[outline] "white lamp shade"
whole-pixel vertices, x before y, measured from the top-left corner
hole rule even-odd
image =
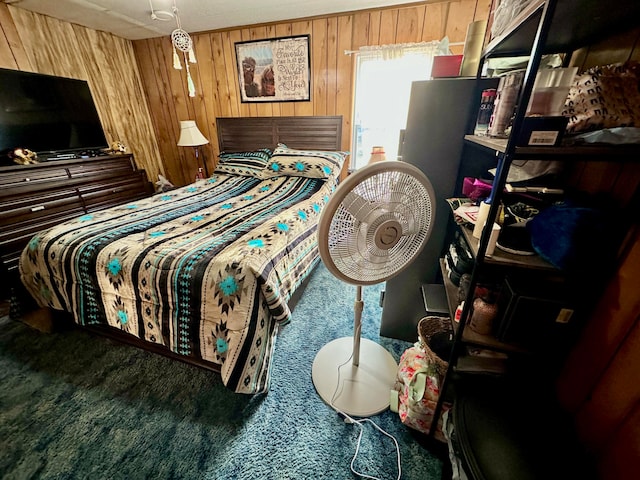
[[[177,145],[180,146],[198,146],[210,143],[199,130],[194,120],[188,120],[186,121],[180,121],[181,130],[179,139]]]

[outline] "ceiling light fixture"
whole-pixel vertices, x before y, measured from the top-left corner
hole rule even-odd
[[[173,13],[168,11],[162,10],[158,10],[154,11],[153,8],[151,14],[151,19],[153,20],[164,21],[169,21],[175,18]]]
[[[165,10],[154,10],[152,2],[152,0],[149,0],[150,7],[151,13],[151,19],[154,20],[163,21],[167,21],[171,20],[175,18],[173,13]]]

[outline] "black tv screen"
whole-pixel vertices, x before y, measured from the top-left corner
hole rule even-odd
[[[0,69],[0,152],[17,148],[26,148],[45,156],[59,152],[65,152],[98,149],[108,145],[87,81],[5,69]]]

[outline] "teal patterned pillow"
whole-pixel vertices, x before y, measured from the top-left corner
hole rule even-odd
[[[262,178],[272,153],[270,149],[265,148],[254,151],[240,152],[222,152],[219,156],[219,161],[215,171],[217,173],[234,174],[244,176],[250,176]]]
[[[265,173],[266,177],[283,175],[294,176],[300,176],[314,178],[328,178],[333,175],[338,175],[349,152],[335,151],[324,151],[291,149],[280,144],[274,151],[267,165]]]

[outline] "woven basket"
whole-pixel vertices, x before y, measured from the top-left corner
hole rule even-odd
[[[451,320],[447,317],[427,316],[420,320],[417,327],[420,346],[429,358],[436,366],[439,375],[444,376],[448,367],[448,362],[440,358],[430,347],[431,338],[435,333],[452,332]]]

